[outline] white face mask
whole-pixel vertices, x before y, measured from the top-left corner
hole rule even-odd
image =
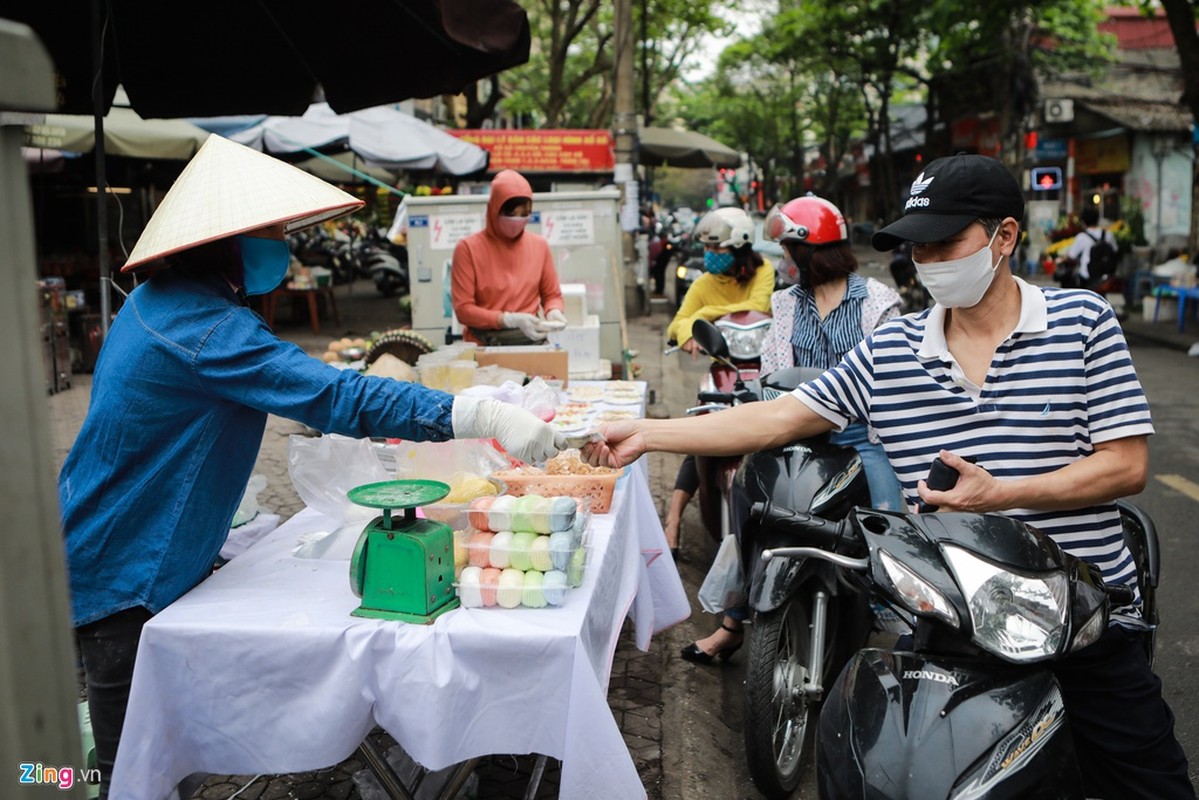
[[[976,305],[983,297],[993,280],[995,271],[1003,256],[992,264],[990,248],[998,233],[998,227],[987,245],[972,255],[948,261],[924,263],[913,260],[919,278],[937,303],[947,308],[967,308]]]

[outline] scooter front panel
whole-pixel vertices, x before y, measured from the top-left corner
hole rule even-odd
[[[1081,797],[1072,740],[1060,708],[1061,700],[1056,681],[1047,670],[972,663],[879,649],[860,650],[846,666],[826,697],[820,720],[817,757],[821,796],[827,800],[870,797],[967,800],[971,798],[1058,798]]]

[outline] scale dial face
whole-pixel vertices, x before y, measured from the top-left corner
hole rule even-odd
[[[350,490],[347,494],[348,499],[355,504],[367,507],[385,509],[405,509],[435,503],[450,493],[450,486],[442,482],[427,480],[394,480],[362,485]]]

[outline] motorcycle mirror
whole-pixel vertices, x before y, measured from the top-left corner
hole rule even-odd
[[[714,324],[707,320],[700,319],[695,321],[692,328],[692,335],[705,352],[716,359],[728,360],[729,356],[728,346],[721,332]]]

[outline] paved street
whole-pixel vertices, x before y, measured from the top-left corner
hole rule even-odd
[[[690,619],[656,638],[648,654],[635,650],[627,633],[618,646],[610,684],[609,703],[637,764],[650,800],[665,798],[758,798],[745,771],[741,734],[741,667],[745,649],[724,667],[700,667],[677,658],[679,648],[712,630],[716,619],[697,610]],[[657,303],[652,314],[628,320],[630,346],[639,352],[635,360],[653,395],[650,416],[676,416],[694,402],[694,392],[707,365],[682,354],[662,357],[663,333],[673,307]],[[352,776],[365,768],[360,758],[353,758],[314,772],[282,776],[212,776],[193,796],[209,800],[236,797],[249,799],[302,798],[338,800],[361,796]],[[395,302],[379,296],[367,280],[336,288],[341,325],[325,316],[320,334],[313,334],[305,318],[294,321],[282,307],[276,321],[279,334],[317,356],[332,338],[357,336],[399,325],[402,319]],[[268,487],[259,497],[261,507],[287,518],[304,507],[287,477],[287,445],[290,435],[308,433],[290,420],[270,418],[255,471],[267,477]],[[91,376],[76,375],[71,389],[49,397],[56,462],[61,465],[86,410]],[[498,757],[487,760],[478,773],[477,798],[521,798],[533,760],[529,758]],[[685,517],[680,571],[692,599],[715,552],[715,545],[702,529],[693,503]],[[1144,323],[1134,317],[1125,326],[1131,340],[1149,340],[1184,351],[1199,335],[1193,324],[1181,335],[1172,322]],[[679,457],[657,454],[648,457],[651,489],[661,512],[672,488]],[[859,252],[865,275],[886,279],[883,256],[864,249]],[[555,798],[559,769],[552,760],[537,797]],[[383,732],[373,736],[384,751],[393,743]]]

